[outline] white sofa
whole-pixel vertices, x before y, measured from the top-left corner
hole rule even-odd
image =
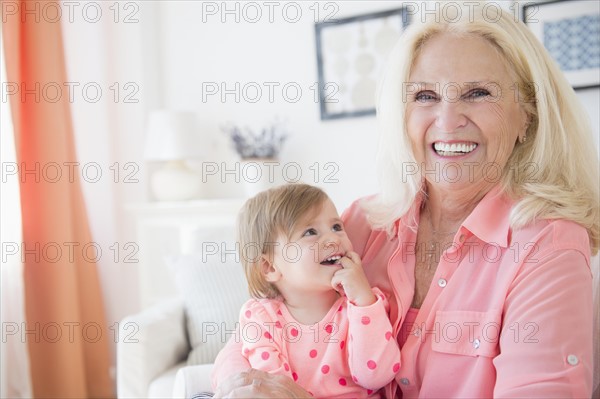
[[[191,349],[188,338],[186,328],[184,305],[182,299],[174,299],[158,305],[138,314],[127,317],[121,323],[120,337],[126,337],[136,331],[134,342],[123,339],[118,343],[117,358],[117,382],[119,398],[165,398],[170,397],[185,398],[199,392],[211,390],[210,379],[212,363],[186,367],[186,359]],[[192,372],[194,378],[184,378]],[[130,326],[136,326],[134,331]]]
[[[241,305],[249,298],[245,276],[239,263],[230,256],[215,256],[203,259],[200,255],[170,257],[167,262],[174,274],[180,297],[165,301],[124,319],[120,323],[120,339],[117,345],[117,392],[119,398],[163,398],[170,397],[187,398],[200,392],[211,391],[210,374],[215,357],[235,330]]]

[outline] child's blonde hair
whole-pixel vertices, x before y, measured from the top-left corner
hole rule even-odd
[[[261,255],[272,257],[275,249],[274,244],[280,234],[285,234],[288,238],[294,230],[298,221],[312,211],[316,213],[328,198],[327,194],[319,188],[305,184],[288,184],[261,192],[247,201],[242,208],[238,216],[238,226],[237,230],[241,261],[248,281],[250,295],[256,298],[274,298],[280,295],[276,287],[265,279],[264,273],[261,269]]]

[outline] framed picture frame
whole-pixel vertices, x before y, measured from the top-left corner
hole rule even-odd
[[[375,94],[377,82],[382,72],[385,61],[403,31],[409,23],[408,14],[405,8],[400,8],[315,24],[319,93],[319,100],[321,120],[328,120],[369,115],[375,114]]]
[[[522,20],[540,40],[565,74],[574,89],[583,89],[600,87],[600,2],[584,0],[552,0],[548,1],[527,2],[522,8]]]

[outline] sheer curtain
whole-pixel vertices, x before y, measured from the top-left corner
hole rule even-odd
[[[14,132],[8,103],[3,99],[0,103],[0,112],[2,116],[0,120],[0,159],[3,165],[2,174],[2,188],[0,192],[0,216],[1,226],[0,235],[2,242],[1,286],[0,291],[2,325],[3,334],[1,344],[1,351],[0,393],[1,397],[19,398],[32,397],[27,348],[21,334],[25,319],[24,308],[23,267],[19,251],[15,252],[22,241],[20,200],[19,195],[18,176],[9,174],[11,166],[16,165],[16,157],[14,143]],[[2,82],[7,82],[4,61],[4,52],[1,44],[2,52],[0,64]]]
[[[32,333],[25,335],[29,358],[29,367],[31,378],[31,394],[26,396],[73,398],[96,397],[114,397],[114,391],[110,377],[109,338],[95,260],[87,257],[82,250],[61,251],[58,257],[40,252],[40,248],[70,244],[76,249],[93,242],[81,190],[81,183],[78,179],[37,177],[39,170],[49,165],[75,165],[76,160],[69,96],[50,99],[38,95],[7,95],[14,128],[16,162],[29,171],[38,170],[18,178],[21,211],[22,231],[21,249],[28,249],[23,258],[23,286],[26,324],[19,325]],[[2,25],[7,82],[15,82],[30,93],[48,82],[60,85],[67,81],[61,25],[45,19],[23,18],[7,15]],[[15,2],[19,10],[27,9],[26,1]],[[12,303],[6,303],[12,309],[23,308]]]

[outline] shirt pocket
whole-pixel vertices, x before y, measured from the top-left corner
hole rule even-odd
[[[463,311],[436,311],[435,328],[440,330],[439,339],[432,340],[432,350],[437,352],[471,356],[479,356],[494,357],[499,354],[499,337],[501,329],[501,311],[496,310],[492,310],[487,312]]]

